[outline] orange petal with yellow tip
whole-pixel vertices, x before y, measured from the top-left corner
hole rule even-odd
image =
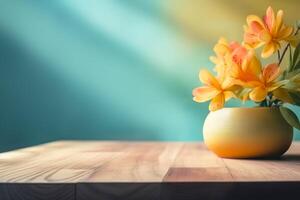
[[[274,12],[272,8],[272,7],[269,6],[266,11],[266,16],[264,17],[264,21],[267,26],[267,27],[271,33],[273,26],[274,28],[274,24],[275,18]]]
[[[254,55],[254,51],[253,50],[249,50],[251,51],[247,52],[246,56],[245,56],[243,60],[242,58],[241,68],[243,71],[247,71],[248,67],[249,64]]]
[[[257,33],[261,32],[262,31],[266,29],[260,24],[260,23],[256,21],[252,21],[249,26],[250,26],[252,32]]]
[[[278,65],[279,64],[274,63],[272,64],[268,64],[268,65],[264,67],[263,72],[263,76],[266,83],[272,82],[274,80],[280,75],[280,69]]]
[[[266,58],[272,55],[276,50],[276,45],[272,42],[268,43],[264,46],[264,47],[262,51],[261,56],[264,58]]]
[[[250,99],[256,102],[260,102],[264,100],[265,99],[267,94],[267,90],[265,88],[261,87],[257,87],[255,88],[251,91],[249,95]]]
[[[216,87],[214,88],[221,89],[219,82],[217,80],[208,70],[204,69],[200,71],[199,76],[200,81],[205,84],[209,86]]]
[[[247,16],[247,20],[246,18],[248,26],[252,27],[251,26],[252,21],[253,22],[257,22],[261,27],[264,27],[264,24],[262,20],[258,16],[254,15],[251,15]]]
[[[193,96],[194,96],[193,100],[197,102],[204,102],[209,100],[213,98],[219,94],[220,92],[220,91],[212,87],[202,86],[204,87],[199,87],[194,89],[193,92]]]
[[[221,93],[219,94],[211,100],[210,104],[209,105],[209,110],[211,111],[215,111],[224,107],[225,100],[224,95],[225,94]]]
[[[231,49],[233,50],[232,53],[232,59],[237,63],[241,63],[243,59],[247,56],[247,52],[248,53],[246,48],[242,46],[238,43],[236,42],[234,42],[230,44]]]

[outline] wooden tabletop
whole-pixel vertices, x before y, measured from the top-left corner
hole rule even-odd
[[[300,143],[294,142],[290,149],[281,159],[272,160],[223,159],[218,157],[207,149],[203,143],[199,142],[194,143],[184,142],[118,142],[108,141],[104,142],[96,141],[59,141],[0,154],[0,199],[51,199],[61,200],[125,199],[173,199],[251,199],[281,199],[285,197],[296,197],[300,199]]]

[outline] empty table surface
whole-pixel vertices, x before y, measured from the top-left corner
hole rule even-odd
[[[0,153],[0,200],[13,199],[54,199],[58,200],[109,199],[152,199],[236,199],[277,199],[300,198],[300,143],[294,142],[288,152],[281,158],[277,160],[224,159],[218,157],[206,148],[202,142],[129,142],[107,141],[58,141],[4,153]]]

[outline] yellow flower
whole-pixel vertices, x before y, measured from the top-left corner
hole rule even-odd
[[[215,65],[215,66],[214,70],[218,73],[217,77],[220,81],[224,81],[224,79],[232,79],[231,75],[232,65],[235,64],[241,64],[241,63],[246,56],[247,54],[247,49],[243,47],[239,44],[236,42],[232,42],[229,44],[225,38],[220,38],[218,42],[214,47],[214,51],[216,55],[217,56],[211,56],[210,59]]]
[[[260,80],[257,85],[256,83],[253,84],[254,88],[250,93],[249,96],[251,100],[258,102],[262,101],[265,99],[269,92],[271,92],[278,88],[285,83],[283,82],[285,81],[276,81],[280,74],[280,70],[279,66],[275,63],[271,64],[269,64],[266,66],[264,68],[261,75],[260,76]]]
[[[231,75],[239,85],[246,86],[249,84],[247,83],[255,82],[259,81],[259,75],[261,72],[261,65],[255,54],[253,50],[247,51],[244,46],[240,46],[236,48],[236,49],[232,54],[231,71]]]
[[[225,102],[227,101],[231,98],[235,96],[232,90],[233,90],[231,81],[227,79],[222,79],[225,81],[221,81],[214,77],[209,71],[205,70],[201,70],[199,74],[199,78],[201,82],[205,84],[205,86],[199,87],[194,89],[193,92],[193,96],[194,96],[193,100],[197,102],[203,102],[211,100],[209,107],[209,111],[214,111],[223,108]]]
[[[231,54],[231,60],[226,60],[229,62],[226,64],[231,66],[230,70],[234,85],[235,84],[244,87],[244,91],[241,91],[242,97],[241,97],[244,101],[249,98],[254,101],[258,102],[263,101],[266,97],[268,93],[273,91],[284,84],[285,82],[276,80],[281,73],[279,66],[276,64],[268,64],[263,70],[260,62],[255,55],[254,51],[252,50],[247,51],[245,47],[242,46],[237,43],[231,45],[233,50]]]
[[[269,64],[262,69],[261,66],[260,62],[255,58],[257,57],[252,57],[251,61],[246,64],[245,63],[244,69],[242,68],[238,69],[238,71],[235,77],[238,83],[246,88],[252,88],[245,95],[249,96],[250,99],[256,102],[260,102],[264,100],[268,94],[269,93],[275,90],[284,84],[287,81],[278,81],[276,80],[279,76],[281,74],[279,66],[275,63],[271,64]]]
[[[245,31],[244,36],[244,42],[246,46],[253,48],[257,48],[263,45],[265,45],[262,51],[261,56],[264,58],[268,57],[278,50],[280,47],[280,41],[289,41],[293,33],[293,27],[284,25],[283,22],[283,11],[281,10],[278,11],[276,17],[273,10],[271,7],[268,7],[266,14],[263,19],[262,19],[257,16],[253,15],[249,15],[247,18],[247,26],[244,27]]]
[[[245,101],[248,97],[249,89],[243,91],[241,86],[245,87],[244,86],[244,82],[256,80],[258,71],[256,73],[255,64],[259,61],[252,59],[254,54],[253,51],[249,51],[244,47],[237,42],[233,42],[229,43],[222,37],[215,46],[214,49],[216,55],[209,58],[216,65],[215,70],[218,74],[217,79],[221,81],[230,81],[235,84],[235,88],[234,92],[238,94],[238,97]],[[245,67],[247,64],[247,68]],[[261,68],[258,69],[261,70]],[[239,80],[236,79],[239,78]]]
[[[224,78],[228,77],[228,73],[230,69],[230,66],[227,65],[227,60],[229,55],[230,56],[232,50],[231,49],[226,39],[224,38],[220,38],[217,43],[214,47],[213,49],[216,55],[217,56],[211,56],[210,59],[215,65],[215,66],[214,70],[218,73],[217,78],[221,81],[223,81]]]

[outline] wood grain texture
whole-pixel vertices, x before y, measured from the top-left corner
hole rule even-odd
[[[4,153],[0,153],[0,200],[13,199],[80,199],[185,199],[270,199],[281,199],[287,196],[300,196],[300,143],[294,142],[289,151],[281,158],[276,160],[223,159],[210,152],[203,143],[161,142],[133,142],[93,141],[59,141]]]

